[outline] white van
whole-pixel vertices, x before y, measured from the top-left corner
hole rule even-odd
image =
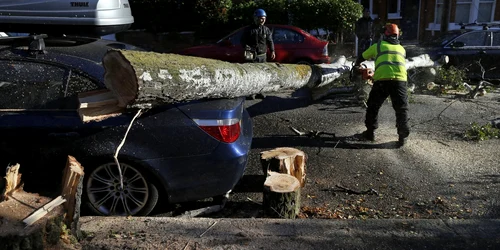
[[[0,0],[0,30],[3,32],[24,32],[35,33],[97,36],[103,36],[123,31],[128,29],[134,21],[128,0],[48,0],[44,1],[36,0]]]

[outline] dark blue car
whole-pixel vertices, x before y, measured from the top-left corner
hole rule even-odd
[[[472,79],[480,79],[483,75],[484,70],[484,79],[492,80],[493,79],[500,79],[500,67],[498,61],[500,54],[500,30],[497,26],[490,28],[487,27],[483,29],[473,29],[467,28],[448,31],[432,41],[421,44],[421,50],[417,53],[429,53],[432,59],[438,60],[443,55],[448,56],[450,60],[449,64],[462,69],[466,70],[468,77]],[[409,56],[415,56],[413,54]]]
[[[244,98],[207,100],[161,106],[147,111],[134,122],[118,157],[123,175],[123,189],[120,184],[118,169],[113,157],[136,111],[130,110],[118,116],[96,122],[83,123],[78,113],[79,103],[77,98],[79,93],[105,88],[103,82],[104,70],[101,60],[108,49],[138,49],[126,44],[92,38],[72,37],[31,36],[0,38],[0,157],[2,166],[20,163],[26,191],[31,192],[59,187],[68,154],[73,156],[84,166],[85,176],[83,184],[82,206],[99,215],[148,215],[159,201],[174,203],[197,200],[226,194],[234,187],[244,173],[252,140],[252,126],[250,117],[244,107]]]

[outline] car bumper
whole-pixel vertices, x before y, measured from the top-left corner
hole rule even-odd
[[[242,133],[236,142],[230,144],[222,143],[210,154],[171,158],[167,158],[146,160],[145,163],[153,168],[158,170],[158,176],[164,184],[168,197],[170,203],[175,203],[199,200],[215,196],[222,195],[232,190],[244,174],[250,150],[253,133],[252,123],[247,111],[245,111],[242,127]]]

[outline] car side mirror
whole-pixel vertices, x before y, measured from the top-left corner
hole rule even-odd
[[[452,43],[451,46],[453,48],[457,48],[464,47],[465,45],[465,43],[464,42],[456,41]]]

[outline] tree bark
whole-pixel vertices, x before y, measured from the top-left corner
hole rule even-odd
[[[263,206],[265,215],[270,217],[292,219],[296,218],[300,211],[300,184],[297,178],[287,174],[283,174],[272,172],[270,172],[264,184],[263,197]]]

